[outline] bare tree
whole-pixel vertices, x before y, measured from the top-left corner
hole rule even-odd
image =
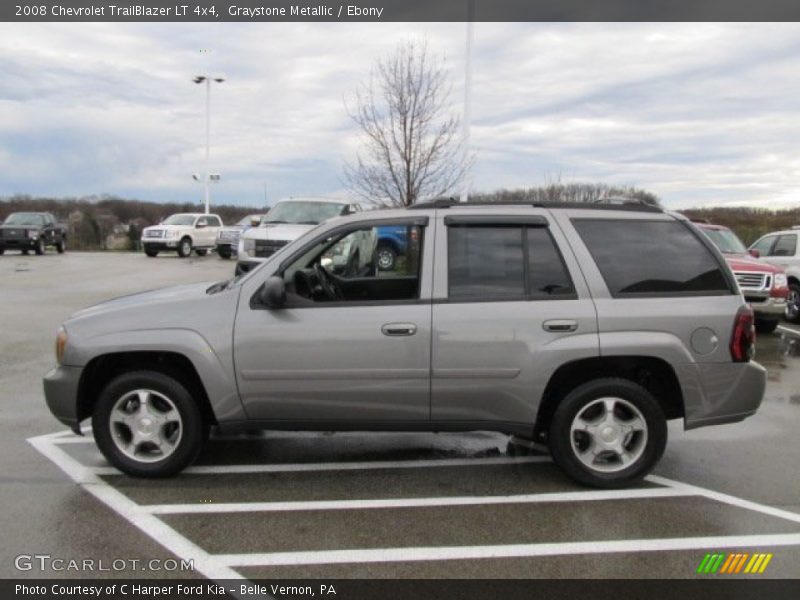
[[[441,62],[432,57],[425,42],[406,41],[398,46],[394,54],[377,62],[370,74],[369,82],[356,89],[354,109],[347,108],[351,117],[361,130],[365,140],[364,148],[357,156],[354,164],[345,165],[345,179],[349,188],[367,202],[381,205],[408,206],[424,198],[443,196],[455,190],[466,173],[468,159],[464,157],[459,132],[459,118],[448,111],[451,88]]]

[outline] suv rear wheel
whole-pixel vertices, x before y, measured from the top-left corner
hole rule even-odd
[[[155,371],[137,371],[123,374],[111,381],[100,394],[91,420],[96,443],[108,461],[124,473],[134,476],[155,478],[173,475],[192,463],[199,454],[208,435],[208,428],[197,405],[186,388],[176,379]]]
[[[550,427],[549,436],[550,451],[556,463],[577,481],[590,486],[606,488],[622,487],[644,477],[660,459],[666,446],[667,436],[666,419],[658,402],[648,390],[630,380],[613,378],[603,378],[588,382],[572,390],[563,400],[555,411]]]

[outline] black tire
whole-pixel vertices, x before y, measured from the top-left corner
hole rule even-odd
[[[27,249],[21,249],[22,255],[29,255],[29,250]]]
[[[4,248],[0,248],[0,255],[3,255],[5,251],[5,249]]]
[[[46,250],[46,247],[44,239],[41,236],[38,240],[34,249],[36,255],[44,255]]]
[[[794,323],[800,323],[800,284],[796,283],[789,283],[789,295],[787,299],[787,306],[785,312],[785,317],[787,321]]]
[[[380,244],[377,249],[377,263],[379,271],[390,271],[394,269],[396,262],[397,254],[392,246],[387,244]]]
[[[192,240],[188,237],[183,237],[179,243],[177,250],[178,256],[182,258],[185,258],[189,257],[192,251]]]
[[[157,257],[159,253],[159,250],[145,248],[144,253],[145,251],[146,256],[151,257]]]
[[[778,319],[769,319],[755,318],[755,325],[756,331],[760,334],[770,334],[774,332],[779,324],[780,320]]]
[[[588,486],[603,488],[618,488],[627,486],[645,477],[660,459],[666,446],[667,436],[666,418],[658,402],[648,390],[630,380],[618,378],[601,378],[582,384],[570,392],[557,407],[551,421],[548,440],[551,454],[555,462],[577,481]],[[629,466],[610,472],[588,466],[578,458],[578,451],[574,447],[571,427],[574,419],[595,401],[603,398],[620,399],[634,406],[641,414],[646,425],[646,440],[641,441],[642,450]]]
[[[206,249],[196,249],[195,251],[197,255],[202,257],[207,255],[208,250]]]
[[[228,260],[232,257],[232,249],[228,246],[218,246],[217,251],[220,258]]]
[[[67,241],[65,236],[62,236],[62,237],[58,243],[57,241],[56,247],[57,251],[59,254],[63,254],[66,250],[67,246]]]
[[[209,427],[202,415],[200,408],[184,385],[174,378],[156,371],[133,371],[121,375],[112,380],[102,391],[94,408],[92,419],[93,434],[97,445],[108,461],[121,471],[131,476],[152,478],[167,477],[177,473],[195,461],[208,437]],[[181,418],[181,435],[170,454],[163,459],[147,462],[130,457],[119,447],[115,439],[120,439],[121,433],[113,428],[110,422],[111,413],[118,400],[133,391],[141,389],[152,390],[167,397],[173,404]]]

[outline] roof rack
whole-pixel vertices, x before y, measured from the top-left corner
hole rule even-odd
[[[541,208],[562,208],[608,210],[618,210],[659,213],[664,213],[662,208],[636,200],[619,198],[612,198],[606,199],[601,202],[541,202],[519,201],[468,201],[462,204],[457,198],[441,198],[415,204],[408,207],[409,210],[434,209],[445,209],[458,206],[525,206]]]

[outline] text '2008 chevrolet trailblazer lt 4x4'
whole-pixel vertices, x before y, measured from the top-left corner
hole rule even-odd
[[[122,471],[137,476],[166,476],[180,471],[197,457],[212,425],[224,432],[246,429],[321,430],[496,430],[546,442],[556,462],[578,482],[605,487],[623,486],[648,474],[665,450],[668,419],[682,418],[687,429],[742,420],[757,411],[765,390],[765,370],[751,359],[754,341],[753,316],[719,250],[685,218],[642,205],[464,205],[441,201],[406,210],[372,211],[329,220],[284,247],[250,273],[226,282],[182,286],[115,299],[75,314],[59,330],[56,347],[59,366],[44,377],[46,401],[57,418],[78,432],[80,421],[91,417],[95,441],[108,460]],[[376,265],[378,230],[404,226],[409,246],[389,271]]]

